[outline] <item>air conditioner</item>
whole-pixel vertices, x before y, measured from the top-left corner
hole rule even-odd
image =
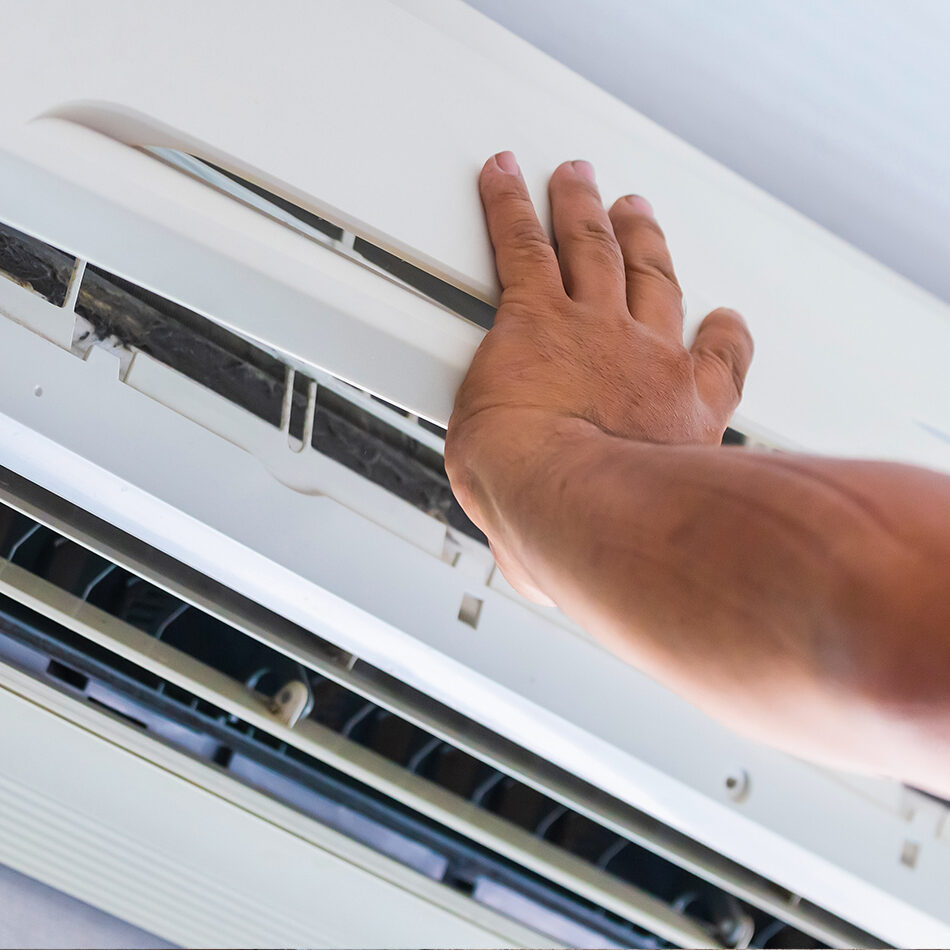
[[[336,946],[942,946],[950,940],[950,834],[946,803],[895,782],[838,774],[743,740],[612,656],[557,611],[525,603],[497,572],[486,544],[452,499],[440,458],[454,392],[492,316],[497,289],[473,181],[488,152],[514,148],[540,205],[554,164],[584,152],[609,198],[635,187],[655,203],[676,255],[692,322],[720,303],[743,310],[757,339],[757,359],[732,437],[752,450],[796,449],[901,459],[950,471],[950,325],[947,308],[461,4],[434,0],[290,2],[278,6],[100,1],[86,6],[41,0],[4,9],[4,73],[10,93],[0,105],[0,722],[0,861],[181,945]]]

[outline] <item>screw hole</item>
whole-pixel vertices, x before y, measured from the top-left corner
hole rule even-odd
[[[743,801],[748,797],[750,780],[746,770],[737,770],[726,775],[723,781],[727,795],[734,801],[738,803]]]
[[[41,397],[43,394],[43,390],[42,386],[38,385],[33,390],[35,397]]]
[[[903,845],[900,857],[900,863],[909,868],[913,868],[916,866],[920,850],[920,844],[910,840],[906,840]]]
[[[473,628],[477,628],[479,617],[483,604],[482,600],[467,593],[463,595],[458,615],[458,620]]]

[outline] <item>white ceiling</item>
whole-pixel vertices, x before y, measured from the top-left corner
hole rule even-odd
[[[472,5],[710,155],[950,303],[950,2],[946,0],[467,0]]]

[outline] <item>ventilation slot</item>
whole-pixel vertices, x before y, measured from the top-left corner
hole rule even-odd
[[[356,238],[353,246],[355,252],[362,255],[365,259],[456,314],[486,329],[492,328],[496,308],[429,274],[423,270],[374,245],[361,238]]]
[[[192,159],[197,169],[207,175],[209,170],[227,179],[240,189],[237,193],[248,192],[263,200],[269,207],[280,210],[301,224],[322,234],[334,241],[341,241],[345,235],[343,229],[316,215],[301,208],[282,198],[213,164]],[[170,150],[152,150],[154,154],[159,154],[168,161],[180,163],[189,157],[183,153]],[[222,184],[219,179],[213,180],[216,184]]]
[[[205,318],[160,296],[89,264],[81,285],[76,311],[85,324],[82,331],[90,334],[81,341],[88,346],[97,341],[108,341],[117,347],[140,350],[274,426],[280,425],[285,373],[285,366],[266,352]]]
[[[69,283],[75,262],[74,258],[55,248],[3,224],[0,228],[0,270],[16,282],[44,298],[58,307],[64,304]]]
[[[265,350],[192,311],[93,265],[88,265],[79,286],[74,349],[81,354],[94,345],[105,345],[127,365],[134,350],[142,351],[273,426],[287,429],[291,448],[300,450],[307,423],[311,380]],[[317,383],[310,444],[315,449],[474,540],[486,543],[483,533],[469,520],[454,498],[445,471],[441,448],[446,430],[338,379],[333,388]],[[0,224],[0,270],[55,302],[64,300],[75,261],[64,253]],[[744,444],[745,437],[730,428],[724,438],[724,444]]]

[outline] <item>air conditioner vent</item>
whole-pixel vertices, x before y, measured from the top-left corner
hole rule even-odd
[[[88,324],[77,329],[77,342],[84,348],[96,341],[108,341],[115,347],[140,349],[274,426],[280,425],[288,367],[273,355],[190,310],[93,265],[86,266],[75,312]],[[0,271],[40,294],[56,306],[62,306],[76,259],[0,222]],[[460,291],[359,238],[354,245],[370,260],[397,276],[409,275],[419,285],[427,281],[443,284],[429,295],[453,309],[449,303]],[[484,538],[442,490],[437,498],[427,497],[419,507],[438,512],[454,526],[480,541]],[[233,179],[285,210],[332,239],[340,239],[340,229],[240,179]],[[322,408],[340,412],[361,428],[373,425],[371,414],[340,397],[318,388],[318,417]],[[291,401],[290,434],[298,439],[303,435],[308,379],[297,372]],[[399,429],[377,425],[375,434],[389,436],[386,443],[412,455],[425,446],[411,438],[399,438]],[[446,429],[427,420],[413,417],[413,424],[444,441]],[[724,445],[744,445],[746,436],[728,427],[723,438]],[[372,400],[395,414],[409,419],[407,411],[373,395]],[[489,307],[465,295],[468,306]],[[374,454],[360,446],[358,453],[364,460]],[[314,448],[317,436],[324,429],[314,422]],[[337,461],[352,457],[352,453],[343,452]],[[429,464],[438,475],[441,466]],[[439,480],[448,485],[442,470]],[[226,175],[211,165],[209,170]],[[487,316],[482,325],[492,325]]]
[[[81,601],[85,601],[261,695],[271,696],[290,680],[305,676],[314,695],[311,719],[340,736],[388,759],[406,771],[586,862],[611,877],[635,885],[702,924],[717,940],[733,945],[817,947],[823,944],[707,881],[619,835],[332,680],[300,666],[290,658],[8,506],[0,506],[0,556]],[[0,629],[8,638],[43,651],[45,676],[51,660],[67,673],[54,677],[75,689],[86,678],[86,694],[169,741],[172,734],[162,723],[172,719],[185,723],[196,735],[188,739],[189,750],[292,803],[296,802],[288,774],[289,762],[293,780],[310,789],[327,785],[327,767],[293,745],[115,654],[4,596],[0,606]],[[664,944],[620,918],[526,874],[532,899],[558,909],[602,938],[621,946],[659,946]],[[519,875],[502,861],[484,870],[484,853],[467,878],[475,893],[479,873],[510,882]],[[413,826],[414,840],[431,840],[431,820],[417,816],[426,833]],[[406,820],[403,806],[391,803],[395,810]],[[334,774],[331,785],[345,780]],[[11,649],[7,661],[17,662]],[[363,789],[361,795],[379,796]]]
[[[185,173],[197,178],[268,215],[323,243],[328,239],[335,250],[378,269],[460,317],[486,329],[493,325],[495,308],[419,267],[398,257],[362,236],[356,235],[264,188],[216,165],[180,151],[162,148],[146,148],[145,151]]]
[[[160,677],[151,676],[13,600],[0,595],[0,660],[20,667],[107,712],[169,744],[199,758],[329,826],[450,887],[475,896],[480,881],[490,881],[507,894],[510,915],[569,944],[614,947],[661,947],[669,945],[628,922],[426,819],[271,734]],[[279,682],[272,666],[256,681],[262,689]]]

